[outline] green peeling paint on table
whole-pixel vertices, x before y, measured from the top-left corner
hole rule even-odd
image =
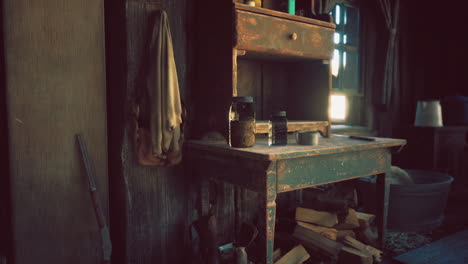
[[[263,218],[264,228],[260,228],[266,245],[264,253],[265,263],[272,264],[272,261],[276,211],[276,197],[278,193],[301,189],[317,185],[347,180],[372,175],[377,175],[377,182],[379,205],[378,223],[380,239],[385,236],[386,220],[388,205],[389,185],[384,176],[391,166],[391,150],[405,145],[407,141],[399,139],[378,138],[374,141],[366,141],[335,136],[328,138],[321,138],[319,144],[315,146],[309,146],[297,145],[291,136],[288,140],[289,144],[285,146],[268,146],[266,138],[258,138],[255,146],[251,148],[232,148],[223,140],[193,140],[187,142],[188,153],[196,170],[201,174],[216,178],[259,193],[263,195],[265,204]]]

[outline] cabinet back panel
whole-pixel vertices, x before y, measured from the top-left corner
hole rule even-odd
[[[290,119],[301,120],[310,120],[315,121],[324,120],[328,120],[329,97],[330,91],[329,89],[331,81],[328,64],[323,64],[322,61],[315,61],[311,62],[305,62],[290,64],[289,69],[291,75],[288,83],[291,88],[288,93],[288,115]]]
[[[262,84],[262,65],[260,62],[251,60],[238,60],[237,69],[238,78],[237,87],[237,96],[253,96],[254,98],[255,110],[257,119],[261,119],[263,116],[263,111]]]
[[[294,62],[283,62],[259,61],[240,59],[238,61],[238,85],[237,90],[239,96],[254,96],[254,100],[256,107],[256,115],[258,120],[268,120],[271,112],[277,110],[285,110],[289,120],[328,121],[329,84],[330,80],[329,73],[329,64],[324,64],[320,61]]]

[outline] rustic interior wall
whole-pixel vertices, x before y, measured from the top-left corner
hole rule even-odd
[[[108,80],[115,84],[109,92],[109,123],[111,174],[110,181],[111,231],[114,244],[119,250],[114,252],[113,263],[182,263],[185,259],[188,237],[188,225],[191,221],[186,204],[191,200],[188,196],[187,176],[182,165],[166,168],[149,168],[138,165],[134,157],[132,141],[134,123],[131,114],[132,106],[134,102],[136,89],[144,61],[148,59],[147,44],[153,15],[159,9],[164,9],[168,14],[173,40],[175,57],[182,97],[185,98],[187,74],[187,34],[186,25],[187,17],[185,0],[175,1],[110,1],[106,2],[107,30],[107,54],[112,63],[108,68]]]
[[[426,99],[438,99],[447,95],[461,95],[468,96],[468,90],[466,87],[466,76],[468,53],[462,51],[468,44],[468,38],[465,37],[465,30],[468,25],[468,21],[465,17],[465,11],[456,4],[422,5],[414,2],[408,3],[409,8],[408,17],[410,37],[409,43],[412,47],[412,57],[414,58],[412,72],[412,86],[410,90],[415,94],[415,98],[419,100]]]
[[[13,249],[14,263],[99,263],[102,255],[100,235],[75,141],[75,133],[82,132],[87,142],[90,156],[94,164],[100,198],[106,213],[108,208],[106,107],[103,1],[88,0],[75,2],[53,0],[49,1],[5,0],[3,4],[3,30],[5,65],[5,83],[7,108],[10,176],[9,188],[11,192]]]
[[[0,260],[2,256],[11,258],[11,246],[12,242],[11,221],[10,217],[11,213],[10,188],[10,180],[9,175],[10,175],[8,154],[5,150],[0,153],[0,234],[3,234],[0,237]],[[9,144],[8,139],[6,96],[5,81],[5,57],[3,52],[0,52],[0,136],[0,144],[4,149],[8,149]],[[3,16],[3,6],[0,4],[0,51],[4,51]]]
[[[174,46],[174,51],[182,98],[188,109],[189,120],[193,119],[193,95],[198,89],[193,86],[190,65],[194,56],[191,43],[196,40],[191,31],[193,15],[192,5],[200,3],[185,0],[145,1],[106,1],[107,58],[108,66],[107,78],[109,85],[108,95],[109,115],[109,137],[111,230],[114,248],[113,263],[184,263],[190,259],[191,243],[189,236],[190,225],[198,218],[201,185],[206,183],[202,175],[195,175],[188,165],[189,159],[185,155],[182,164],[167,168],[151,168],[140,166],[135,161],[131,139],[133,135],[133,124],[131,109],[144,60],[148,59],[146,48],[152,15],[159,9],[164,9],[168,14]],[[242,221],[253,222],[257,211],[256,194],[238,189],[230,185],[218,184],[217,196],[214,211],[218,219],[218,239],[220,244],[233,241],[236,232],[239,228]],[[188,122],[187,132],[193,129]]]

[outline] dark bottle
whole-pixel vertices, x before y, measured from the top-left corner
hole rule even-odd
[[[270,117],[269,125],[268,142],[269,146],[276,145],[287,145],[287,133],[288,129],[287,122],[286,111],[279,111],[271,114],[271,119]]]
[[[252,96],[244,96],[242,97],[233,97],[232,102],[230,109],[229,116],[229,145],[232,147],[244,148],[251,147],[255,145],[255,114],[253,100]]]

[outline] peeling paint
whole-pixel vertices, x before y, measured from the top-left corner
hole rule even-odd
[[[256,19],[254,18],[249,18],[248,17],[247,22],[252,25],[257,25],[258,23]]]

